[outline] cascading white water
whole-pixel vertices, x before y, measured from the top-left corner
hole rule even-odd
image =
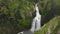
[[[30,30],[32,31],[30,32],[38,31],[41,27],[41,15],[39,14],[39,10],[37,4],[35,6],[36,14],[35,18],[33,20],[32,25]]]
[[[35,5],[35,10],[36,10],[36,16],[34,17],[30,31],[23,31],[18,33],[18,34],[28,34],[29,33],[29,34],[32,34],[32,31],[34,33],[34,31],[38,31],[41,28],[41,15],[39,14],[39,10],[37,4]],[[31,32],[30,32],[31,31]]]

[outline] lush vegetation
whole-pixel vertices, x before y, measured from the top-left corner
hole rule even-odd
[[[0,0],[0,34],[16,34],[16,33],[21,31],[24,30],[29,29],[31,24],[32,16],[31,17],[32,13],[30,16],[30,12],[31,14],[33,10],[33,4],[31,2],[23,0]]]
[[[0,34],[17,34],[15,33],[19,32],[23,30],[27,30],[30,29],[31,23],[34,16],[35,18],[35,13],[34,6],[36,3],[40,3],[38,5],[40,13],[42,16],[42,21],[41,19],[42,23],[41,22],[42,25],[47,22],[55,16],[56,16],[60,15],[60,11],[58,10],[60,10],[60,6],[59,2],[60,0],[0,0]]]
[[[57,17],[56,17],[51,20],[47,23],[37,32],[34,33],[36,34],[59,34],[58,31],[60,31],[60,16],[59,16]]]

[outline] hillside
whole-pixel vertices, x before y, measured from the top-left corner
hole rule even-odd
[[[44,26],[42,26],[42,28],[37,32],[34,33],[37,34],[60,34],[60,16],[59,16],[57,17],[56,17],[50,20],[48,23],[44,24]]]

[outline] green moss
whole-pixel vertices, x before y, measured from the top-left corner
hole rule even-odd
[[[38,32],[35,32],[35,34],[46,34],[48,31],[48,29],[51,25],[51,30],[50,28],[51,32],[51,34],[56,34],[58,30],[60,27],[59,22],[60,24],[59,20],[60,22],[60,16],[58,17],[56,17],[51,20],[43,26],[42,27]],[[54,26],[57,24],[58,24],[55,29]]]

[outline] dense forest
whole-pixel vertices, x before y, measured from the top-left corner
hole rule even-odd
[[[36,3],[40,3],[38,5],[40,13],[42,16],[41,22],[41,26],[42,26],[46,23],[50,22],[51,19],[52,21],[52,17],[53,19],[56,15],[56,17],[60,15],[60,3],[59,5],[60,1],[60,0],[0,0],[0,34],[16,34],[21,31],[30,29],[32,20],[35,16],[34,4],[35,6]]]

